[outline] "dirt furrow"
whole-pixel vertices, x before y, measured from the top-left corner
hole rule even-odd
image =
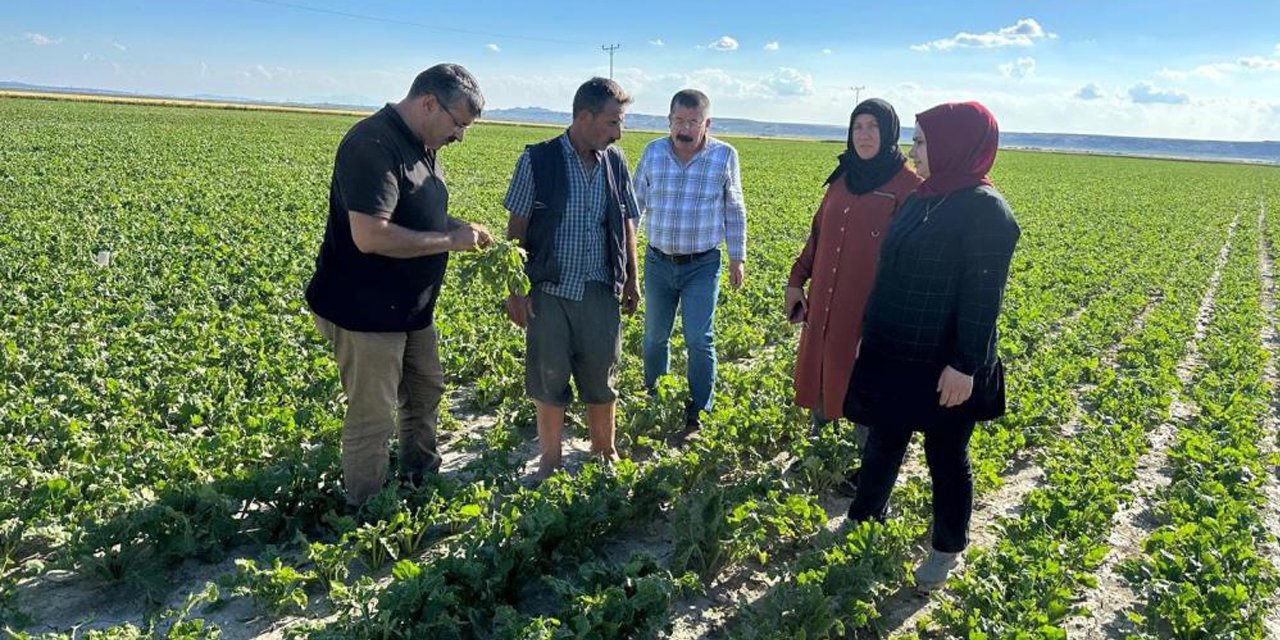
[[[1133,501],[1116,513],[1113,519],[1114,526],[1107,541],[1110,551],[1096,572],[1097,585],[1085,593],[1082,604],[1085,614],[1068,621],[1066,627],[1070,637],[1107,638],[1121,638],[1138,631],[1123,613],[1140,604],[1140,597],[1119,572],[1121,562],[1141,553],[1141,544],[1155,528],[1151,512],[1154,497],[1160,489],[1168,485],[1171,479],[1168,452],[1175,439],[1179,422],[1194,416],[1196,408],[1182,392],[1201,363],[1199,346],[1208,328],[1217,292],[1239,220],[1238,214],[1230,226],[1196,316],[1194,333],[1183,358],[1176,367],[1179,384],[1170,407],[1170,419],[1156,427],[1150,434],[1148,450],[1137,460],[1136,479],[1132,486]]]
[[[1280,384],[1280,338],[1276,330],[1277,316],[1276,289],[1273,250],[1266,238],[1266,202],[1260,195],[1259,200],[1259,261],[1262,284],[1261,299],[1265,320],[1262,330],[1262,345],[1268,354],[1265,379],[1272,393],[1270,400],[1271,410],[1264,415],[1263,436],[1260,446],[1261,453],[1268,456],[1275,453],[1280,435]],[[1263,516],[1272,538],[1262,549],[1280,572],[1280,490],[1280,468],[1270,468],[1263,488],[1267,498],[1266,507]],[[1280,640],[1280,601],[1275,601],[1264,623],[1268,638]]]

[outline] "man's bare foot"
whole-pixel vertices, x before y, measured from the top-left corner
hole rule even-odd
[[[609,466],[622,460],[615,450],[611,449],[607,451],[593,451],[592,454],[598,458],[602,465]]]
[[[527,477],[524,483],[528,488],[532,488],[536,487],[563,468],[559,465],[553,466],[540,465],[534,473]]]

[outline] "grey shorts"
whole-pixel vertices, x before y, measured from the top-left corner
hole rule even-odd
[[[583,402],[590,404],[608,404],[616,399],[616,366],[621,354],[620,306],[609,285],[588,281],[582,302],[573,301],[548,294],[535,287],[531,294],[534,317],[530,319],[526,335],[527,342],[525,383],[527,393],[536,400],[555,406],[565,407],[574,397],[569,383],[571,376]]]

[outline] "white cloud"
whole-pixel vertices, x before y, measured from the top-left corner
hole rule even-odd
[[[1272,59],[1258,56],[1241,58],[1237,62],[1240,67],[1247,69],[1273,71],[1280,71],[1280,59]]]
[[[739,49],[739,44],[737,40],[727,35],[708,45],[709,48],[720,51],[733,51]]]
[[[82,56],[82,61],[84,62],[88,62],[92,60],[92,56],[89,52],[85,52]]]
[[[706,92],[711,98],[717,113],[749,114],[754,106],[791,99],[801,99],[816,95],[817,89],[812,74],[790,67],[777,67],[772,72],[756,73],[741,73],[713,67],[677,72],[653,74],[637,67],[616,68],[614,77],[639,101],[631,110],[640,113],[665,113],[670,95],[679,89],[694,88]],[[503,79],[499,88],[494,81],[486,82],[486,97],[492,92],[494,105],[513,100],[519,105],[528,104],[529,96],[544,95],[553,90],[558,97],[548,100],[551,105],[568,104],[580,79],[567,77],[543,78]]]
[[[1209,64],[1203,64],[1188,70],[1173,70],[1165,68],[1160,70],[1156,75],[1161,78],[1178,81],[1194,78],[1217,80],[1225,78],[1227,74],[1236,70],[1236,65],[1232,63],[1213,63]]]
[[[208,72],[208,68],[207,63],[202,61],[200,64],[201,73],[201,77],[207,76]]]
[[[1019,79],[1024,78],[1033,74],[1035,69],[1036,63],[1035,59],[1030,57],[1021,57],[1012,62],[1000,65],[999,70],[1003,76]]]
[[[1240,73],[1280,71],[1280,48],[1277,44],[1277,58],[1270,58],[1261,55],[1241,57],[1231,61],[1214,62],[1200,65],[1191,69],[1181,70],[1163,68],[1158,72],[1156,76],[1166,79],[1178,81],[1193,79],[1224,80],[1230,75]]]
[[[1036,20],[1029,18],[1022,18],[1013,25],[995,31],[978,34],[962,32],[951,38],[940,39],[918,45],[914,45],[910,48],[917,51],[945,51],[957,48],[994,48],[1010,46],[1031,47],[1037,40],[1057,38],[1057,34],[1046,32]]]
[[[761,84],[777,95],[784,96],[809,95],[814,93],[813,79],[811,75],[789,67],[780,67],[777,71],[762,80]]]
[[[689,87],[702,90],[712,97],[713,102],[723,99],[758,99],[768,97],[774,93],[763,85],[761,79],[736,75],[720,68],[704,68],[685,73],[664,74],[654,77],[646,76],[645,82],[655,90],[658,95],[669,95],[680,88]]]
[[[485,48],[490,52],[496,53],[501,52],[501,48],[497,44],[491,43],[487,44]]]
[[[763,47],[765,51],[777,51],[780,49],[780,45],[778,41],[773,41],[768,43]]]
[[[664,46],[664,43],[665,44],[663,40],[659,38],[660,39],[649,40],[649,44],[656,46]]]
[[[1104,93],[1098,85],[1094,83],[1089,83],[1078,90],[1074,96],[1082,100],[1095,100],[1105,97]]]
[[[1139,82],[1128,89],[1128,94],[1133,103],[1148,104],[1187,104],[1191,101],[1188,94],[1179,91],[1159,88],[1147,82]]]
[[[61,39],[54,39],[39,33],[32,32],[28,32],[22,37],[34,45],[40,46],[55,45],[61,42]]]
[[[830,55],[834,52],[829,48],[825,48],[820,51],[825,55]]]
[[[268,66],[261,64],[257,64],[247,70],[242,72],[241,76],[247,79],[260,79],[280,83],[293,83],[294,81],[307,79],[305,72],[280,66]]]
[[[113,47],[122,52],[127,51],[127,47],[119,42],[113,42],[112,45]]]
[[[978,51],[988,60],[971,66],[965,76],[909,70],[851,79],[830,76],[811,59],[824,44],[791,42],[786,53],[766,54],[765,62],[775,62],[753,68],[738,67],[740,55],[716,55],[712,64],[637,69],[635,64],[616,67],[614,76],[638,99],[630,111],[636,114],[666,114],[671,94],[689,86],[708,92],[717,115],[778,122],[808,122],[847,126],[853,97],[849,84],[867,84],[868,90],[892,103],[907,127],[916,113],[946,101],[979,100],[995,113],[1003,130],[1207,139],[1280,140],[1280,100],[1265,82],[1249,83],[1248,79],[1270,80],[1280,76],[1259,71],[1236,76],[1237,87],[1185,86],[1153,77],[1134,76],[1119,81],[1105,75],[1082,75],[1073,80],[1053,77],[1049,68],[1039,69],[1039,61],[1047,57],[1034,48]],[[68,83],[80,86],[94,79],[107,87],[154,93],[243,95],[251,98],[379,105],[402,96],[407,75],[402,67],[312,71],[294,69],[292,76],[274,69],[270,60],[259,60],[274,79],[266,81],[252,62],[224,65],[199,57],[182,61],[136,60],[115,75],[109,61],[117,53],[105,39],[96,50],[79,43],[71,35],[61,34],[72,61],[76,50],[92,53],[93,62],[64,65]],[[484,89],[490,108],[537,106],[568,112],[574,92],[586,76],[607,74],[608,56],[598,56],[586,68],[553,70],[549,67],[510,67],[485,76]],[[1143,79],[1160,88],[1189,92],[1188,104],[1139,104],[1131,99],[1128,88]],[[1021,83],[1001,77],[995,66],[1029,54],[1037,60],[1036,74]],[[1086,101],[1073,96],[1090,82],[1098,84],[1100,97]],[[510,56],[486,53],[482,39],[472,55],[497,61]],[[783,62],[781,57],[808,50],[811,62]],[[741,51],[761,53],[766,40],[743,43]],[[15,46],[31,48],[32,53],[53,51],[18,40]],[[665,45],[691,51],[698,40]],[[1270,46],[1238,55],[1270,54]],[[649,134],[627,132],[633,141]],[[1196,60],[1186,66],[1216,61],[1211,58]],[[798,70],[794,73],[779,72],[784,65]],[[805,74],[812,74],[812,85],[806,84]]]
[[[925,88],[907,92],[896,85],[881,96],[893,104],[906,125],[913,114],[945,101],[979,100],[995,114],[1003,131],[1067,133],[1215,140],[1280,140],[1280,121],[1273,110],[1276,98],[1248,99],[1229,94],[1214,98],[1198,95],[1188,103],[1175,106],[1137,103],[1126,94],[1127,85],[1107,92],[1100,99],[1085,103],[1072,98],[1073,90],[1055,91],[1050,90],[1016,91],[1012,89],[981,89],[973,86],[933,85],[926,83]],[[813,121],[835,124],[847,123],[847,112],[834,111]],[[738,114],[722,111],[726,117]]]
[[[666,82],[673,82],[678,85],[685,85],[703,90],[716,99],[723,97],[741,98],[746,97],[762,97],[763,93],[757,82],[736,76],[722,69],[714,68],[706,68],[693,71],[687,74],[673,74],[666,76],[661,76],[657,79],[659,84]]]

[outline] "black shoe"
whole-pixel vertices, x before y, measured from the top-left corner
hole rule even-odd
[[[402,484],[414,489],[422,487],[429,477],[439,475],[442,459],[437,453],[425,466],[417,469],[400,469],[397,475]]]
[[[699,436],[702,425],[700,421],[695,419],[686,422],[685,426],[681,431],[679,435],[681,439],[686,440],[691,439],[695,439]]]
[[[835,484],[834,489],[837,493],[845,497],[852,498],[856,498],[859,484],[859,470],[853,470],[847,474],[841,481]]]
[[[688,402],[685,406],[685,426],[684,433],[688,434],[700,430],[702,426],[701,419],[701,410],[696,408]]]
[[[677,435],[678,439],[683,441],[698,438],[702,425],[699,415],[697,411],[687,410],[685,424],[683,428]]]
[[[436,451],[428,451],[412,457],[392,461],[397,470],[399,479],[404,482],[416,486],[421,484],[425,476],[438,474],[443,462],[442,456]]]

